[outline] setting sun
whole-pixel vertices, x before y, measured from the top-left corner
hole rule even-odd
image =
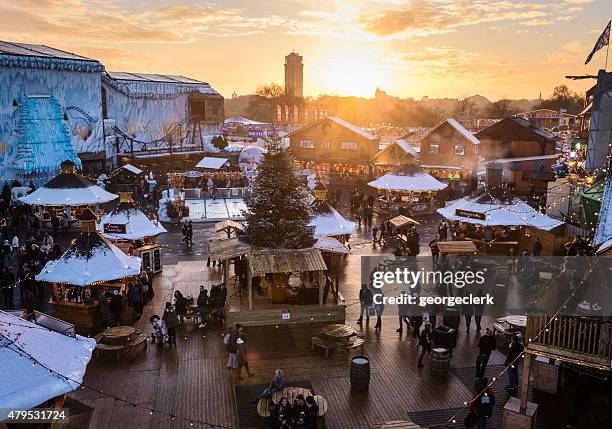
[[[390,86],[389,70],[385,70],[385,65],[377,62],[356,52],[351,52],[335,58],[325,65],[325,72],[321,75],[316,77],[324,91],[345,96],[372,97],[377,87],[385,88]]]

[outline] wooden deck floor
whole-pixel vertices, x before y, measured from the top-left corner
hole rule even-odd
[[[238,381],[226,367],[227,357],[222,340],[222,328],[211,324],[205,329],[198,329],[192,321],[178,327],[178,343],[175,349],[163,348],[150,344],[146,352],[132,361],[120,362],[91,362],[85,378],[85,383],[130,401],[191,419],[205,421],[231,428],[239,428],[235,386],[267,384],[276,368],[283,368],[289,386],[292,380],[310,382],[316,393],[328,398],[329,410],[326,419],[328,428],[350,429],[369,428],[382,421],[408,419],[408,413],[458,408],[471,396],[464,383],[451,372],[446,380],[440,381],[431,377],[427,368],[417,369],[418,348],[415,342],[396,333],[397,321],[395,310],[389,310],[383,318],[383,330],[377,334],[372,323],[363,327],[366,334],[365,354],[371,359],[371,382],[368,394],[351,394],[349,374],[350,358],[336,351],[328,357],[310,348],[312,329],[293,326],[248,328],[249,360],[254,376]],[[220,281],[221,275],[219,269],[207,268],[205,261],[182,261],[175,265],[167,265],[155,281],[155,299],[146,306],[141,320],[134,325],[147,333],[151,332],[148,320],[151,314],[162,314],[163,305],[177,288],[187,295],[197,296],[200,283],[210,287],[211,283]],[[183,422],[152,414],[87,390],[78,390],[71,395],[86,405],[95,408],[88,427],[97,429],[154,427],[158,429],[190,427]],[[340,288],[347,301],[347,324],[354,324],[359,308],[356,304],[359,286],[358,256],[351,256],[347,262],[350,268]],[[458,368],[474,367],[477,337],[474,332],[467,338],[462,329],[451,365]],[[495,351],[490,361],[491,365],[503,363],[503,356]]]

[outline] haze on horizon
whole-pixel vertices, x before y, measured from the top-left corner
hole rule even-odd
[[[609,0],[352,0],[289,0],[282,2],[267,0],[227,0],[212,2],[177,0],[19,0],[0,0],[0,40],[45,44],[100,60],[110,71],[179,74],[209,82],[225,96],[253,93],[258,85],[272,82],[283,83],[284,56],[293,50],[304,56],[304,93],[308,96],[331,94],[372,97],[377,86],[399,97],[459,97],[478,93],[494,100],[501,98],[536,98],[549,95],[557,84],[567,84],[572,90],[583,91],[593,84],[592,80],[572,82],[563,77],[570,74],[594,74],[604,65],[605,49],[596,54],[588,66],[583,62],[612,14]]]

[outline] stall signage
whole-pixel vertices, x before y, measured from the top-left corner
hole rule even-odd
[[[289,320],[291,319],[291,315],[290,310],[286,309],[282,309],[284,310],[281,310],[282,316],[282,320]]]
[[[112,224],[108,223],[110,224],[104,224],[104,231],[105,233],[114,234],[125,234],[126,232],[126,225],[124,224]]]
[[[456,209],[455,211],[455,215],[458,216],[476,219],[482,220],[486,220],[486,214],[482,213],[476,212],[460,209]]]

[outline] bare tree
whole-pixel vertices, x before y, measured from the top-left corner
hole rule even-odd
[[[256,95],[272,99],[281,97],[285,95],[284,90],[279,84],[273,82],[269,84],[263,84],[258,86],[255,92]]]

